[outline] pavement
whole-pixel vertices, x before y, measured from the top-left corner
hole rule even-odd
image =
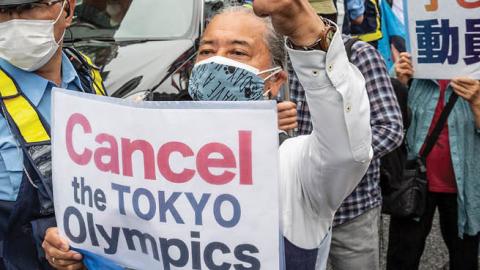
[[[446,247],[441,236],[438,217],[438,211],[435,216],[431,231],[427,239],[425,249],[421,259],[419,270],[448,270],[448,252]],[[383,219],[382,221],[383,223],[381,228],[383,239],[383,244],[381,239],[381,251],[380,255],[381,269],[386,269],[386,256],[388,244],[388,239],[389,215],[382,215]]]
[[[441,236],[438,217],[438,211],[435,216],[431,231],[427,239],[425,249],[421,261],[420,265],[419,270],[448,270],[448,252],[446,247]],[[382,215],[382,220],[380,244],[380,258],[381,270],[386,269],[386,258],[388,243],[388,236],[389,220],[390,220],[388,215]],[[331,270],[330,266],[326,269]]]

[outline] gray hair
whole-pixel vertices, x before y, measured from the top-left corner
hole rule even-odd
[[[231,13],[239,13],[246,14],[254,16],[263,21],[267,29],[264,37],[267,45],[269,49],[272,62],[272,65],[277,65],[285,69],[286,56],[286,52],[284,42],[284,37],[276,32],[271,21],[270,17],[260,18],[262,17],[257,17],[251,8],[240,6],[230,6],[223,9],[215,15],[221,15]]]

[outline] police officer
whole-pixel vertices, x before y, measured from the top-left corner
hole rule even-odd
[[[63,40],[66,28],[72,23],[75,0],[0,0],[0,159],[0,269],[51,269],[49,264],[56,265],[50,257],[48,263],[40,246],[46,229],[55,225],[51,185],[50,118],[52,87],[60,87],[72,90],[103,95],[105,93],[99,72],[88,58],[73,50],[62,50]]]

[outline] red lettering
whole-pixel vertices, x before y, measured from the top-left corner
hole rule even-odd
[[[240,185],[253,185],[252,176],[252,140],[251,136],[252,136],[251,131],[239,131],[239,159],[240,181]]]
[[[195,171],[191,169],[185,169],[178,173],[173,172],[171,169],[169,160],[170,156],[173,152],[178,152],[184,157],[190,157],[194,155],[194,154],[191,148],[185,144],[180,142],[170,142],[161,146],[158,152],[157,159],[158,166],[161,173],[165,178],[167,180],[174,183],[183,183],[187,182],[193,178]]]
[[[119,174],[119,166],[118,149],[118,145],[116,139],[112,136],[108,134],[102,133],[97,135],[95,141],[100,144],[107,143],[109,144],[109,147],[100,147],[95,150],[94,155],[94,160],[97,167],[100,171],[107,172],[111,172],[115,174]],[[103,160],[104,156],[109,158],[109,162],[105,163]]]
[[[252,168],[252,132],[247,130],[238,130],[238,172],[234,170],[237,166],[237,158],[231,148],[225,144],[217,142],[208,143],[200,148],[196,154],[189,145],[178,141],[167,142],[160,146],[156,154],[153,147],[148,141],[142,139],[134,140],[127,138],[120,138],[120,143],[115,136],[107,133],[99,133],[95,138],[95,148],[90,149],[86,143],[78,152],[79,146],[75,149],[73,141],[94,143],[90,138],[91,134],[86,138],[81,136],[92,133],[92,127],[89,121],[83,114],[75,113],[68,118],[65,135],[67,152],[72,161],[79,165],[86,166],[93,159],[96,167],[99,171],[120,174],[120,163],[122,167],[122,176],[134,177],[133,166],[133,157],[140,164],[139,156],[134,153],[139,152],[142,160],[145,179],[156,180],[156,165],[164,179],[170,182],[181,184],[192,180],[196,174],[206,182],[213,185],[224,185],[230,183],[238,175],[240,185],[253,185]],[[173,155],[180,155],[182,160],[191,160],[195,157],[196,168],[180,167],[177,171],[173,171],[170,160]],[[184,165],[185,162],[178,162]]]
[[[82,153],[80,154],[76,152],[73,146],[73,131],[74,127],[78,124],[82,127],[84,133],[87,134],[91,133],[92,131],[90,124],[87,118],[83,115],[79,113],[76,113],[71,115],[67,122],[66,131],[66,143],[67,151],[70,157],[76,164],[81,165],[85,165],[89,163],[91,159],[92,154],[91,150],[85,147]]]
[[[462,0],[457,0],[458,4],[463,7],[468,9],[472,9],[479,8],[480,6],[480,2],[479,0],[471,2],[470,1]]]
[[[123,175],[128,176],[133,176],[132,163],[132,156],[135,151],[141,151],[143,155],[144,173],[144,178],[151,180],[156,180],[155,169],[155,159],[154,152],[153,148],[150,143],[144,140],[136,140],[131,142],[130,139],[122,138],[121,141],[122,151],[122,155]]]
[[[210,172],[210,168],[236,168],[236,163],[235,158],[233,153],[229,147],[223,144],[219,143],[209,143],[202,147],[199,151],[197,155],[196,166],[197,164],[197,170],[200,176],[207,182],[211,184],[217,185],[221,185],[226,184],[233,180],[235,174],[231,172],[226,170],[222,173],[218,175],[215,175]],[[210,158],[210,154],[217,153],[223,157],[221,158]]]

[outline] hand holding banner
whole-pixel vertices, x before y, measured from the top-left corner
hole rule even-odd
[[[213,269],[221,266],[250,269],[279,269],[278,144],[278,136],[276,132],[276,109],[274,102],[222,103],[131,103],[127,101],[57,90],[53,100],[53,183],[57,223],[61,233],[69,238],[72,247],[98,254],[123,266],[138,269]]]

